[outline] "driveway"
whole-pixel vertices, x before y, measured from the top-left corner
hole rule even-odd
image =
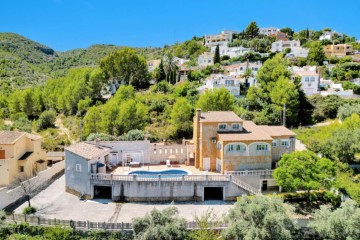
[[[31,201],[33,206],[37,208],[37,212],[36,215],[46,218],[54,219],[91,221],[102,222],[131,222],[133,217],[141,217],[155,208],[160,210],[169,207],[170,205],[178,208],[180,217],[183,217],[189,221],[193,221],[195,215],[200,215],[211,207],[215,213],[220,217],[228,211],[232,207],[233,203],[229,203],[221,201],[195,202],[177,203],[172,204],[168,203],[115,203],[108,200],[96,200],[80,201],[77,196],[65,192],[65,177],[63,176],[53,182],[48,188],[47,188],[34,197]],[[22,210],[27,206],[26,202],[15,210],[15,213],[22,213]]]

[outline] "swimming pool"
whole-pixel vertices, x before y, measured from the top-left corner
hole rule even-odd
[[[166,169],[157,171],[141,170],[135,170],[128,173],[128,175],[156,175],[156,176],[160,174],[161,175],[188,175],[192,174],[188,171],[183,169]]]

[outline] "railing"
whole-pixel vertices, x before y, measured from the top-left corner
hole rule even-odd
[[[56,219],[52,219],[44,218],[37,216],[30,216],[19,214],[11,214],[6,217],[7,222],[12,222],[19,223],[26,222],[33,225],[57,226],[70,227],[74,227],[77,229],[97,229],[110,230],[114,230],[133,231],[133,224],[128,222],[110,223],[112,222],[103,222],[81,221],[66,220]],[[196,222],[192,221],[186,223],[186,228],[190,230],[199,229],[199,227]],[[216,226],[211,229],[215,229],[219,230],[228,227],[228,224],[224,223],[220,223],[218,224],[213,224]]]
[[[231,176],[227,175],[186,175],[164,174],[154,174],[132,175],[124,175],[104,174],[91,174],[90,176],[90,180],[95,181],[143,181],[147,182],[158,181],[210,181],[230,181]]]
[[[271,176],[274,172],[274,170],[246,170],[244,171],[226,171],[225,174],[236,176],[264,176],[262,175]]]
[[[239,179],[235,177],[232,177],[232,182],[239,187],[253,194],[260,194],[261,192],[261,190],[259,189],[257,189],[253,187]]]

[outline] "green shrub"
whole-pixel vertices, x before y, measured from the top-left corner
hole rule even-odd
[[[28,214],[32,214],[36,212],[36,208],[32,207],[27,207],[23,210],[23,214],[30,215]]]

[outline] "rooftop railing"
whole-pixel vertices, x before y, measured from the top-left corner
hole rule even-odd
[[[153,174],[131,175],[123,175],[107,174],[103,174],[99,173],[101,174],[91,174],[90,176],[90,180],[93,181],[144,181],[148,182],[155,181],[189,181],[187,182],[194,181],[230,181],[232,176],[228,175],[186,175],[164,174]]]

